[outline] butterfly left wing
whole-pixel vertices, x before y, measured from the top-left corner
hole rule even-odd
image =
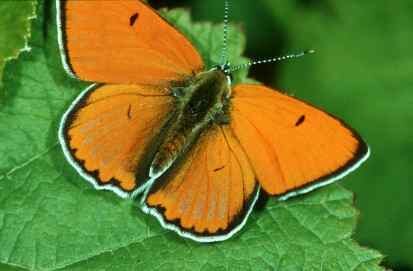
[[[240,229],[245,222],[258,196],[259,188],[254,176],[253,170],[245,153],[228,127],[214,126],[207,131],[176,169],[165,176],[157,179],[147,191],[143,201],[143,210],[157,217],[163,226],[173,230],[183,236],[202,242],[209,242],[227,239]]]
[[[91,183],[98,189],[108,189],[123,197],[127,196],[136,191],[142,190],[145,186],[147,178],[145,164],[152,147],[156,145],[156,138],[169,116],[173,111],[173,99],[165,89],[138,85],[93,85],[82,93],[72,104],[63,117],[61,123],[59,133],[59,139],[67,159],[85,179]]]
[[[340,120],[318,109],[299,100],[260,85],[241,84],[235,87],[233,91],[231,114],[231,127],[252,164],[258,180],[265,191],[272,195],[276,195],[283,199],[312,190],[341,178],[359,166],[368,156],[369,152],[368,148],[359,135]]]
[[[171,81],[179,81],[203,68],[203,62],[197,51],[186,38],[155,11],[141,0],[95,0],[91,1],[71,0],[56,0],[58,14],[59,38],[63,63],[67,72],[73,76],[83,80],[104,83],[166,85]]]

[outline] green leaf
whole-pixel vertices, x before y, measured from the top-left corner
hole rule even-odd
[[[27,41],[30,36],[30,20],[34,18],[34,14],[36,3],[36,1],[26,0],[27,1],[7,0],[3,0],[0,4],[0,78],[2,77],[4,65],[6,61],[17,57],[22,50],[28,50]],[[2,83],[0,79],[0,86]]]
[[[346,186],[355,191],[357,196],[356,204],[361,209],[362,215],[356,237],[362,243],[373,246],[386,254],[388,263],[413,268],[413,210],[411,181],[413,176],[410,170],[412,161],[413,147],[411,124],[413,121],[413,100],[412,89],[413,83],[411,53],[412,35],[406,34],[411,32],[411,16],[413,9],[410,1],[396,1],[389,6],[389,2],[385,0],[374,1],[355,1],[350,4],[344,1],[320,0],[308,5],[299,5],[291,0],[282,4],[269,0],[265,0],[273,12],[275,20],[281,22],[284,27],[284,32],[289,33],[287,48],[314,48],[318,53],[292,63],[280,65],[281,72],[277,86],[324,107],[329,111],[342,117],[362,134],[371,148],[371,156],[365,166],[345,182]]]
[[[11,270],[116,270],[327,270],[382,270],[378,265],[382,258],[378,252],[358,246],[351,238],[357,218],[357,212],[352,206],[352,194],[336,184],[304,196],[284,202],[271,199],[265,208],[255,211],[242,231],[230,240],[214,244],[200,244],[178,237],[175,233],[162,229],[154,218],[142,213],[132,200],[124,200],[109,192],[97,191],[84,181],[66,161],[57,140],[57,129],[61,116],[71,102],[87,84],[69,78],[64,72],[60,62],[54,20],[54,7],[38,5],[39,18],[33,23],[32,51],[21,54],[17,61],[11,61],[6,67],[4,76],[7,93],[5,103],[0,109],[0,184],[0,263]],[[201,52],[205,53],[219,47],[221,42],[216,33],[221,33],[222,26],[207,23],[193,24],[185,11],[171,11],[167,15],[193,38]],[[239,59],[244,44],[237,42],[230,42],[234,58]],[[235,36],[242,40],[242,33],[233,31]],[[207,61],[217,59],[219,50]]]

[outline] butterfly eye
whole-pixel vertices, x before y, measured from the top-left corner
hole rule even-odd
[[[221,68],[226,74],[230,69],[230,64],[227,60],[227,62],[221,66]]]
[[[221,71],[224,73],[228,80],[228,83],[230,86],[233,80],[233,77],[230,64],[231,63],[227,62],[226,63],[222,65],[218,65],[213,68]]]

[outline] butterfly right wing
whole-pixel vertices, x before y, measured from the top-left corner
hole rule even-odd
[[[93,85],[76,99],[62,118],[59,133],[59,139],[67,159],[85,179],[92,183],[98,189],[109,189],[123,197],[127,196],[144,188],[147,175],[145,162],[152,148],[156,147],[156,138],[173,110],[173,99],[165,90],[153,87],[136,85]]]

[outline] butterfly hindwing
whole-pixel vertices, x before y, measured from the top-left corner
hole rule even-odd
[[[59,35],[63,62],[66,69],[73,76],[83,80],[104,83],[116,83],[125,84],[129,83],[158,85],[167,84],[171,81],[181,80],[203,68],[203,62],[197,51],[185,37],[146,4],[139,0],[111,0],[97,1],[57,0]]]
[[[255,179],[254,173],[245,153],[228,127],[215,126],[207,131],[201,137],[198,142],[176,168],[164,178],[157,179],[147,191],[144,198],[143,210],[156,216],[164,226],[177,232],[181,235],[199,241],[205,242],[223,240],[228,238],[241,228],[250,212],[258,196],[259,186]]]
[[[146,158],[149,148],[154,144],[154,140],[167,120],[172,108],[172,97],[162,89],[147,86],[131,85],[94,85],[81,94],[65,114],[62,120],[60,130],[60,141],[66,156],[79,173],[99,189],[110,189],[123,197],[134,191],[145,185],[141,177],[139,181],[137,177],[144,172],[139,172],[142,162]]]
[[[284,198],[305,192],[338,179],[355,169],[360,163],[366,159],[369,153],[367,146],[358,135],[341,121],[322,111],[299,100],[263,86],[243,84],[234,87],[231,112],[231,127],[245,150],[256,172],[256,176],[264,190],[270,194],[279,196]]]

